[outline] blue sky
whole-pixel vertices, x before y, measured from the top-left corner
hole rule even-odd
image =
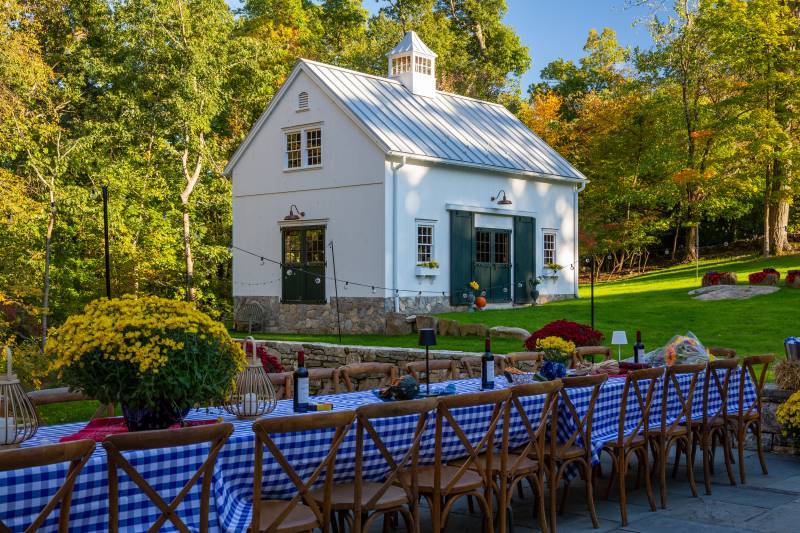
[[[577,61],[581,55],[588,31],[593,28],[600,30],[606,26],[616,30],[621,45],[648,48],[651,42],[646,26],[635,23],[652,14],[652,9],[648,7],[627,7],[627,0],[507,0],[508,10],[505,22],[513,27],[525,45],[529,47],[532,64],[530,69],[522,78],[523,93],[530,83],[538,81],[540,70],[549,62],[560,57]],[[379,0],[364,0],[365,7],[373,14],[385,3]],[[231,6],[239,5],[239,0],[227,0]]]

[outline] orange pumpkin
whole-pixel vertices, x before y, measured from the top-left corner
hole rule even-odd
[[[477,296],[475,299],[475,306],[481,309],[485,307],[487,303],[486,298],[483,296]]]

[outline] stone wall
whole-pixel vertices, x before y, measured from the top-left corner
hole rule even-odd
[[[794,443],[781,434],[781,425],[778,421],[776,415],[777,408],[788,399],[792,392],[778,388],[776,384],[770,383],[765,386],[763,397],[763,414],[762,445],[765,451],[784,454],[800,455],[800,448]],[[756,445],[755,436],[751,434],[747,436],[746,449],[755,449]]]

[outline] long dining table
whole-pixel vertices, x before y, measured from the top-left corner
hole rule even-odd
[[[234,432],[223,448],[214,466],[209,522],[211,531],[247,531],[252,510],[254,443],[251,420],[238,420],[219,408],[191,410],[187,418],[191,420],[223,419],[234,423]],[[13,530],[23,529],[30,523],[63,481],[67,467],[65,463],[0,473],[0,519]],[[125,456],[166,501],[171,500],[203,462],[208,451],[208,444],[188,447],[127,452]],[[85,532],[108,531],[108,466],[105,450],[99,445],[77,479],[71,503],[70,529]],[[332,435],[330,430],[280,435],[274,440],[301,477],[310,475],[328,451]],[[625,379],[612,377],[601,388],[593,418],[592,450],[594,460],[599,462],[599,452],[605,442],[616,437]],[[120,531],[145,531],[161,513],[125,474],[120,473]],[[410,444],[416,423],[415,416],[374,421],[374,427],[398,460]],[[296,488],[265,448],[262,497],[290,498]],[[455,409],[452,413],[472,443],[476,444],[482,437],[491,415],[492,406]],[[315,397],[314,401],[334,404],[334,410],[353,410],[362,405],[381,401],[371,390]],[[336,458],[334,482],[350,481],[354,475],[355,436],[352,430],[343,441]],[[85,422],[41,427],[34,438],[24,443],[25,447],[54,443],[84,427]],[[200,488],[195,486],[178,509],[179,516],[191,529],[199,526]],[[378,481],[387,472],[387,466],[377,449],[365,449],[363,478]],[[450,461],[465,456],[465,451],[454,431],[445,426],[442,438],[445,458]],[[420,449],[420,463],[432,463],[434,451],[434,417],[430,417]],[[579,415],[584,417],[592,389],[575,389],[569,393]],[[522,445],[528,437],[524,425],[512,418],[509,429],[511,447]],[[457,394],[480,391],[480,379],[452,380]],[[544,398],[535,396],[523,399],[523,406],[530,417],[541,412]],[[558,433],[563,438],[574,431],[571,418],[562,411],[558,418]],[[694,395],[693,418],[702,419],[702,374]],[[269,417],[293,415],[292,400],[281,400]],[[738,409],[738,375],[730,381],[729,412]],[[660,384],[654,393],[651,423],[660,417],[662,391]],[[635,427],[638,407],[631,392],[626,426]],[[749,405],[756,401],[755,389],[746,376],[744,403]],[[43,526],[42,531],[57,531],[57,512]],[[678,400],[668,400],[668,419],[680,411]],[[720,397],[712,390],[710,408],[715,410],[720,404]],[[510,386],[504,377],[496,377],[495,387]],[[173,530],[168,522],[164,531]]]

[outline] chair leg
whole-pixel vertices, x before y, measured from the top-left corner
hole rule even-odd
[[[470,514],[474,514],[475,510],[474,509],[474,503],[471,495],[467,495],[467,500],[468,510]]]
[[[555,466],[551,460],[548,477],[549,485],[549,500],[550,526],[552,531],[557,531],[556,525],[557,523],[557,510],[556,501],[558,484],[560,476],[560,468],[557,472]]]
[[[620,507],[621,523],[623,527],[628,524],[627,515],[626,488],[625,479],[627,467],[627,458],[624,448],[619,448],[616,467],[618,478],[619,503]],[[595,522],[595,528],[599,527]]]
[[[658,457],[659,467],[660,493],[661,508],[666,509],[667,493],[666,470],[666,459],[668,452],[668,443],[664,437],[663,440],[659,441]]]
[[[702,438],[701,450],[703,457],[703,467],[705,490],[707,495],[711,495],[711,473],[710,469],[711,451],[707,445],[707,443],[705,434]]]
[[[561,500],[560,502],[558,515],[562,515],[564,514],[570,486],[570,482],[568,480],[564,485],[562,492]]]
[[[534,491],[536,494],[538,502],[538,511],[539,525],[542,533],[548,533],[548,527],[545,508],[545,500],[543,476],[540,474],[532,480],[532,487],[535,482],[535,487]]]
[[[732,466],[733,460],[731,445],[731,436],[726,427],[722,431],[721,438],[723,445],[724,458],[726,469],[729,479],[730,485],[736,485],[735,477]]]
[[[741,483],[744,484],[746,483],[745,469],[744,458],[744,444],[746,436],[746,427],[740,427],[737,431],[737,448],[739,464],[739,471]]]
[[[585,481],[587,506],[592,520],[593,527],[596,529],[599,528],[599,524],[594,503],[592,476],[592,467],[590,462],[585,461],[581,461],[581,464],[585,473],[586,480]]]
[[[757,451],[762,471],[764,475],[768,475],[768,471],[763,450],[762,439],[762,428],[760,420],[755,423],[756,431],[756,435]]]
[[[710,446],[711,456],[710,467],[710,471],[712,475],[715,473],[715,454],[717,447],[717,441],[718,437],[717,432],[711,432],[711,442]]]
[[[641,456],[643,463],[643,470],[645,473],[645,484],[647,496],[651,511],[655,512],[657,510],[652,485],[652,479],[649,470],[649,454],[646,445],[641,449]]]
[[[679,446],[676,446],[674,463],[672,473],[672,479],[676,479],[678,471],[680,463],[681,450]]]
[[[684,442],[687,459],[687,475],[690,487],[693,497],[698,497],[698,496],[694,473],[694,457],[689,453],[689,449],[692,447],[693,437],[691,432],[689,432]],[[680,444],[680,442],[675,444],[676,446]]]

